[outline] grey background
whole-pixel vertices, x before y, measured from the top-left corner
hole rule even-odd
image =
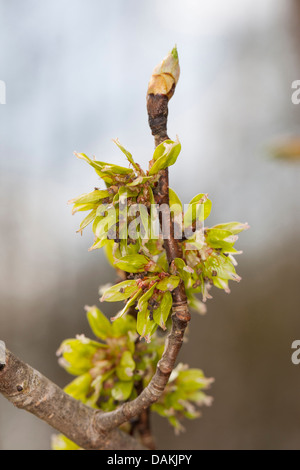
[[[177,133],[182,143],[182,154],[171,172],[171,185],[186,203],[198,192],[208,192],[213,202],[213,210],[207,224],[236,220],[247,221],[252,228],[240,236],[239,247],[245,251],[239,259],[238,271],[244,281],[232,286],[231,296],[216,290],[205,317],[193,316],[188,343],[184,346],[180,359],[216,378],[211,391],[215,403],[197,421],[185,422],[186,432],[177,438],[164,419],[154,417],[153,424],[160,449],[284,449],[300,447],[298,433],[300,418],[299,398],[300,368],[291,363],[291,341],[300,338],[299,298],[299,164],[271,159],[267,146],[281,135],[299,132],[300,108],[291,103],[291,82],[300,78],[299,36],[300,10],[297,0],[202,0],[103,1],[99,0],[0,0],[0,78],[7,84],[7,105],[0,105],[0,335],[9,348],[62,386],[71,378],[58,366],[55,351],[63,339],[82,332],[89,335],[83,307],[98,301],[98,285],[115,279],[101,252],[87,253],[93,235],[87,230],[83,237],[75,234],[81,216],[71,216],[66,200],[92,188],[98,182],[89,167],[72,156],[74,149],[102,159],[122,164],[122,156],[110,140],[117,137],[145,167],[151,157],[153,142],[147,124],[145,94],[149,77],[154,66],[177,42],[182,72],[176,93],[170,104],[169,133],[173,138]],[[0,396],[0,449],[48,449],[52,430],[34,417],[15,409]]]

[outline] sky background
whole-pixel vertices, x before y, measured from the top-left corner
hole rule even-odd
[[[182,350],[180,361],[202,368],[207,376],[217,379],[211,390],[214,406],[203,410],[202,419],[184,423],[187,431],[178,438],[163,418],[155,417],[153,423],[159,449],[246,449],[299,448],[299,409],[300,368],[291,363],[291,343],[300,337],[299,297],[300,163],[273,159],[269,151],[270,145],[285,136],[299,134],[300,107],[291,103],[292,82],[300,78],[300,9],[298,0],[189,0],[115,1],[91,0],[0,0],[0,79],[5,81],[7,89],[6,104],[0,106],[0,336],[11,350],[63,387],[71,379],[58,365],[55,353],[62,340],[78,333],[89,334],[83,305],[98,303],[98,285],[114,281],[115,275],[100,251],[88,253],[93,237],[88,228],[82,237],[76,233],[81,215],[72,216],[67,200],[98,185],[97,178],[87,165],[73,157],[74,150],[117,164],[124,163],[122,155],[110,139],[118,137],[145,169],[153,151],[153,139],[148,127],[145,100],[147,85],[153,68],[176,43],[178,48],[182,75],[169,108],[169,136],[178,136],[182,144],[181,156],[170,172],[170,183],[185,203],[200,192],[208,193],[214,205],[207,225],[234,220],[248,222],[252,228],[240,236],[238,247],[245,252],[239,259],[238,273],[244,278],[239,285],[232,285],[231,296],[216,290],[205,317],[193,315],[188,342]],[[0,449],[49,449],[52,431],[46,424],[14,408],[0,396]],[[106,305],[107,314],[113,314],[113,305]]]

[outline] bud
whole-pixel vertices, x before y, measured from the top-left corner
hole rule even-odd
[[[149,82],[147,95],[153,94],[156,95],[158,94],[165,95],[170,99],[173,95],[175,90],[176,85],[179,79],[180,71],[177,49],[176,45],[170,53],[162,60],[162,62],[155,67]]]

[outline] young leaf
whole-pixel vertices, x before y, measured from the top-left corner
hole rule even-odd
[[[180,277],[184,282],[188,282],[190,280],[191,276],[194,272],[194,269],[186,265],[185,261],[183,259],[179,258],[175,258],[173,262],[174,264],[176,269],[180,275]]]
[[[212,383],[212,379],[205,378],[203,371],[199,369],[188,369],[180,371],[178,376],[177,381],[181,388],[190,391],[195,391],[206,388]]]
[[[94,243],[89,249],[88,251],[93,251],[91,250],[99,249],[105,246],[110,240],[109,240],[103,235],[101,239],[96,238],[95,242]]]
[[[119,381],[113,388],[111,392],[113,398],[118,401],[126,401],[130,396],[132,392],[133,386],[134,385],[133,381],[129,381],[123,382],[125,381]]]
[[[115,176],[126,175],[130,175],[133,177],[134,177],[134,173],[132,169],[128,168],[122,167],[118,165],[111,164],[102,162],[97,162],[97,163],[102,165],[102,171],[104,174],[108,174],[114,177]]]
[[[105,301],[110,302],[121,301],[126,299],[132,296],[139,289],[135,280],[127,280],[122,282],[121,282],[107,289],[104,293],[101,298],[101,302]]]
[[[133,375],[136,365],[133,359],[132,355],[129,351],[125,351],[122,356],[121,360],[118,366],[117,367],[116,371],[118,378],[122,381],[132,381]]]
[[[176,162],[178,156],[181,150],[181,145],[179,141],[175,142],[170,140],[166,140],[159,145],[155,150],[153,157],[154,162],[149,172],[150,176],[157,174],[161,170],[166,168],[172,165]]]
[[[100,238],[105,234],[107,237],[107,233],[113,225],[117,223],[118,214],[116,209],[113,207],[104,205],[100,205],[97,209],[97,216],[101,218],[100,219],[98,223],[95,227],[95,231],[94,232],[97,237]]]
[[[83,402],[85,402],[89,391],[92,380],[90,373],[86,373],[86,374],[80,376],[75,379],[69,384],[64,388],[65,393],[66,393],[74,398]]]
[[[51,446],[53,450],[60,451],[69,451],[80,450],[80,447],[76,444],[67,438],[62,434],[57,434],[59,435],[53,435],[51,441]]]
[[[249,225],[246,223],[234,222],[231,222],[227,223],[215,225],[212,229],[220,229],[229,231],[233,234],[235,235],[249,228]]]
[[[152,320],[151,320],[149,315],[150,313],[148,309],[147,308],[147,303],[144,303],[142,310],[138,312],[137,319],[137,332],[140,334],[141,338],[145,338],[147,342],[150,342],[150,338],[156,329],[157,327],[156,323]]]
[[[126,304],[124,308],[113,317],[112,316],[111,321],[114,321],[120,318],[124,315],[126,314],[130,307],[134,305],[136,301],[142,292],[142,289],[139,289],[129,300]]]
[[[181,211],[182,213],[183,209],[182,203],[180,199],[176,193],[175,192],[175,191],[170,188],[169,189],[169,203],[170,207],[175,206],[181,207]]]
[[[178,285],[180,281],[180,279],[178,276],[172,275],[167,277],[158,282],[156,288],[162,291],[171,291],[175,289]]]
[[[114,266],[124,271],[131,273],[143,272],[145,270],[145,266],[149,263],[150,260],[146,256],[138,254],[133,254],[135,255],[127,255],[115,261]]]
[[[120,337],[126,335],[128,335],[128,331],[132,333],[136,332],[136,321],[131,315],[127,315],[127,316],[120,318],[116,319],[112,324],[113,336],[116,337]]]
[[[134,161],[131,153],[124,148],[121,144],[118,139],[113,140],[113,141],[125,155],[128,160],[139,173],[140,171],[140,166],[136,163]]]
[[[78,232],[82,232],[82,230],[92,222],[93,222],[96,216],[96,209],[93,209],[85,218],[80,224],[80,226],[79,230],[76,231]]]
[[[102,312],[95,306],[89,307],[85,307],[87,314],[88,321],[92,330],[96,337],[100,338],[100,339],[104,340],[108,337],[112,336],[112,326],[110,322]]]
[[[198,220],[202,221],[206,219],[210,214],[212,205],[211,200],[207,199],[207,194],[201,193],[194,197],[190,202],[187,210],[184,216],[184,223],[185,227],[191,226],[194,221]]]
[[[111,197],[111,193],[107,190],[95,190],[91,192],[83,194],[80,196],[70,200],[68,203],[71,204],[83,204],[100,203],[101,200],[108,197]]]
[[[95,160],[91,160],[88,156],[82,153],[76,153],[75,151],[75,156],[79,159],[81,159],[85,161],[91,165],[99,176],[109,185],[110,185],[113,183],[113,179],[109,176],[102,172],[102,169],[103,165],[99,164],[102,162],[96,162]]]
[[[82,375],[93,367],[92,358],[99,348],[106,348],[106,345],[96,342],[84,337],[81,337],[76,339],[68,339],[63,342],[57,352],[57,355],[62,355],[64,360],[60,360],[61,365],[72,375]]]
[[[230,243],[234,243],[236,240],[236,238],[231,240],[232,235],[232,231],[217,228],[207,229],[207,234],[206,239],[208,243],[213,242],[223,241],[227,241]]]
[[[153,318],[156,323],[163,329],[165,330],[166,328],[165,324],[168,318],[172,305],[172,296],[170,292],[166,291],[162,298],[162,299],[159,306],[153,313]]]
[[[73,208],[72,209],[72,215],[73,215],[78,212],[83,211],[85,211],[97,209],[98,205],[97,203],[92,203],[88,204],[74,204]]]
[[[141,185],[149,181],[153,181],[154,180],[153,176],[139,176],[133,180],[133,181],[126,186],[131,187],[132,187],[136,186]]]

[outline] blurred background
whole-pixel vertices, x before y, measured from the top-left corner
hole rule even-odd
[[[202,419],[185,422],[186,432],[177,438],[166,421],[154,415],[153,424],[159,449],[299,449],[300,403],[300,367],[291,363],[292,341],[300,338],[299,294],[300,172],[299,161],[271,157],[269,146],[283,136],[300,135],[300,106],[291,104],[292,82],[300,78],[300,2],[293,0],[188,0],[116,1],[92,0],[0,0],[0,79],[7,83],[6,105],[0,105],[0,338],[6,342],[8,348],[63,387],[71,378],[58,366],[55,352],[63,339],[79,333],[90,334],[83,305],[98,303],[98,285],[115,280],[115,275],[100,251],[88,253],[93,237],[88,228],[82,237],[75,233],[81,219],[80,215],[72,216],[67,200],[93,188],[99,182],[87,165],[73,156],[74,149],[117,164],[125,163],[121,153],[110,140],[116,136],[145,168],[152,154],[153,140],[148,127],[145,100],[147,85],[152,69],[177,42],[182,73],[169,113],[169,135],[174,138],[178,134],[182,144],[182,154],[171,171],[171,185],[186,204],[198,192],[208,192],[214,204],[208,225],[233,220],[247,221],[252,228],[240,236],[238,247],[245,252],[239,259],[238,273],[244,278],[239,285],[231,285],[231,295],[215,290],[206,316],[193,315],[188,344],[184,346],[179,360],[204,369],[206,376],[217,379],[211,390],[214,406],[204,409]],[[49,449],[52,429],[32,416],[16,409],[0,395],[0,449]],[[103,307],[111,315],[113,305]]]

